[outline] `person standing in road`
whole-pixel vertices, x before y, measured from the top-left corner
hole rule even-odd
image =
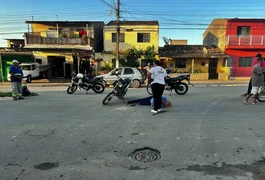
[[[247,93],[246,93],[241,96],[246,96],[250,94],[251,94],[252,86],[252,77],[249,82],[248,87]],[[262,58],[262,56],[260,53],[255,56],[256,60],[254,63],[254,67],[257,63],[257,59],[259,58]],[[265,62],[262,62],[261,65],[262,68],[265,69]]]
[[[257,104],[257,97],[259,92],[260,94],[261,89],[264,85],[264,79],[263,70],[261,65],[263,61],[263,59],[262,57],[258,57],[257,60],[257,64],[254,66],[252,76],[252,88],[251,92],[244,100],[244,104],[248,104],[248,101],[251,96],[254,95],[254,99],[252,104]]]
[[[11,76],[12,95],[14,100],[20,99],[24,99],[22,95],[22,84],[23,74],[22,70],[19,66],[19,62],[17,60],[13,60],[12,63],[13,65],[10,67],[9,72]]]
[[[167,76],[166,70],[162,67],[159,65],[161,64],[159,60],[156,60],[154,63],[154,67],[149,71],[147,76],[149,81],[151,80],[151,75],[153,80],[153,81],[151,84],[153,94],[154,102],[154,109],[150,111],[153,113],[157,113],[161,111],[162,97],[165,86],[165,80]]]

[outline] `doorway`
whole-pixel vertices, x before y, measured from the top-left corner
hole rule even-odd
[[[218,79],[217,66],[218,68],[218,59],[216,58],[210,58],[209,60],[209,64],[208,71],[209,75],[208,79],[209,79],[213,80]]]
[[[53,78],[60,77],[64,77],[64,69],[65,57],[63,56],[50,56],[46,57],[48,58],[48,64],[51,66],[50,77],[55,77]]]

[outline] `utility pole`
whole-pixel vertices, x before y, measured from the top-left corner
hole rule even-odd
[[[120,0],[118,0],[116,12],[117,29],[116,36],[116,68],[120,67],[119,66],[119,45],[120,29]]]

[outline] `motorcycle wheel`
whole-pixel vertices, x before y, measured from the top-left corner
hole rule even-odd
[[[188,89],[188,85],[185,83],[182,82],[178,84],[175,88],[175,90],[176,94],[181,95],[183,95],[187,93]]]
[[[104,104],[102,105],[107,105],[111,100],[114,96],[114,93],[112,92],[110,92],[104,99],[102,103]]]
[[[77,90],[77,86],[76,85],[72,85],[72,87],[69,86],[67,90],[67,92],[68,94],[72,94]]]
[[[151,85],[151,83],[149,83],[146,88],[147,92],[151,95],[153,95]]]
[[[261,102],[265,102],[265,89],[263,88],[261,92],[259,94],[257,98],[257,100]]]
[[[96,83],[92,86],[94,87],[92,88],[95,93],[100,93],[104,92],[105,88],[101,83]]]

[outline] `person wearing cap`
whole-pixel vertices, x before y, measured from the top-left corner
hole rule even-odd
[[[262,61],[263,63],[263,59],[262,57],[258,57],[257,60],[257,64],[254,66],[252,76],[252,89],[250,94],[246,96],[247,97],[243,100],[244,104],[248,104],[248,101],[251,96],[254,95],[254,99],[252,103],[253,104],[257,104],[257,97],[261,90],[264,85],[264,80],[263,69],[261,65]]]
[[[252,86],[252,77],[249,82],[248,87],[247,93],[246,93],[241,96],[246,96],[250,94],[251,94]],[[262,59],[262,56],[259,52],[255,57],[256,62],[255,60],[254,65],[254,66],[258,63],[258,59]],[[265,68],[265,62],[263,62],[265,61],[261,62],[261,66],[264,70]]]
[[[14,100],[23,99],[25,99],[22,96],[22,84],[23,74],[22,70],[19,66],[19,62],[17,60],[13,60],[12,63],[13,65],[10,67],[9,72],[11,76],[12,95]]]

